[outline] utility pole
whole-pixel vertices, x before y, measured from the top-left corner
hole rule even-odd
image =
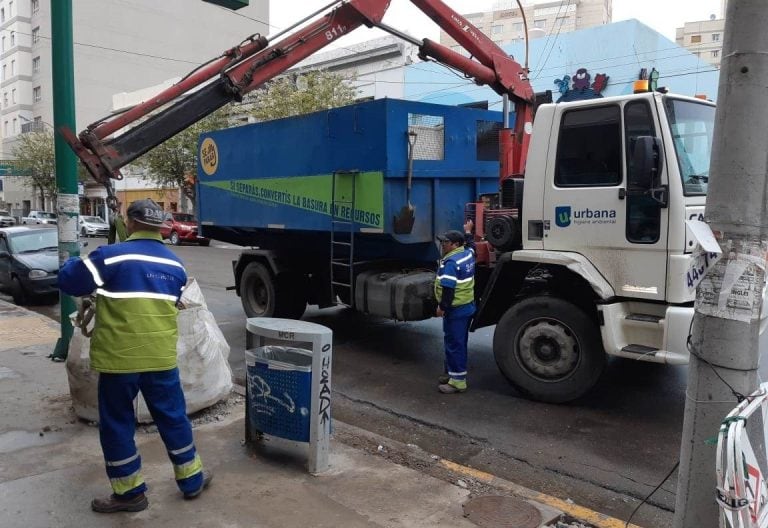
[[[757,388],[759,322],[754,316],[762,307],[761,293],[764,282],[765,245],[768,229],[766,210],[768,206],[768,34],[768,3],[764,0],[739,0],[729,2],[727,8],[709,185],[705,216],[723,251],[723,256],[708,274],[708,291],[703,291],[704,281],[699,285],[693,329],[675,514],[673,528],[717,528],[719,524],[719,509],[715,501],[715,469],[716,447],[704,441],[717,435],[722,419],[737,405],[733,391],[746,396]],[[705,296],[717,303],[721,293],[731,298],[727,268],[741,270],[741,293],[747,292],[753,310],[748,322],[719,313],[715,315]]]
[[[64,126],[76,131],[75,108],[72,9],[72,0],[50,0],[51,16],[52,73],[56,83],[56,88],[53,93],[54,113],[55,158],[57,190],[58,236],[60,266],[69,256],[79,256],[78,220],[79,203],[77,173],[78,160],[58,131]],[[54,361],[62,361],[66,359],[73,329],[68,316],[76,309],[74,299],[60,291],[61,335],[51,356]]]

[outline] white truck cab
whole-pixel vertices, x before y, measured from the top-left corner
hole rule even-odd
[[[702,266],[693,253],[697,243],[685,222],[689,219],[703,219],[716,105],[697,98],[650,92],[638,94],[539,106],[534,123],[525,176],[521,216],[522,248],[503,255],[501,265],[508,263],[508,274],[526,274],[516,299],[498,323],[494,339],[494,351],[501,370],[524,394],[546,401],[566,401],[585,393],[598,379],[606,354],[659,363],[684,364],[688,359],[687,340],[693,316],[697,281],[690,276]],[[498,287],[500,277],[490,283]]]

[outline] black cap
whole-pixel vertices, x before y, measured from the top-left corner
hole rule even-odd
[[[465,244],[465,235],[459,231],[454,230],[450,230],[441,235],[436,238],[441,241],[448,241],[454,243],[458,243]]]
[[[127,209],[127,216],[135,221],[146,225],[159,227],[163,225],[165,215],[162,208],[155,202],[150,199],[143,199],[132,202]]]

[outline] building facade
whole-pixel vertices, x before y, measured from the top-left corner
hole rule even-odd
[[[182,75],[237,44],[246,37],[255,33],[269,34],[269,2],[251,2],[250,6],[234,12],[200,0],[131,0],[78,0],[73,3],[73,24],[77,130],[111,113],[113,94],[157,84],[175,75]],[[12,159],[20,134],[51,129],[53,121],[52,99],[56,83],[52,78],[51,59],[51,17],[49,0],[0,0],[0,160]],[[2,183],[0,198],[11,210],[52,209],[52,203],[39,204],[39,199],[21,183],[22,177],[0,176]]]
[[[722,0],[721,11],[719,19],[715,14],[710,15],[710,20],[685,22],[684,26],[676,29],[676,43],[688,50],[696,56],[718,68],[720,67],[725,23],[725,14],[727,6],[727,0]]]
[[[612,19],[612,0],[529,0],[523,2],[524,12],[530,36],[557,35],[563,33],[611,23]],[[522,42],[525,37],[523,15],[515,1],[498,2],[493,11],[471,13],[462,15],[499,45]],[[463,51],[456,41],[441,29],[440,43],[459,51]]]

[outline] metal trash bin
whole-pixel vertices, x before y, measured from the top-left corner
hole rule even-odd
[[[246,442],[258,441],[264,434],[293,441],[309,442],[308,468],[311,473],[320,473],[328,469],[328,460],[331,424],[331,389],[332,331],[324,326],[304,321],[274,318],[248,318],[246,324],[246,403],[245,436]],[[266,345],[266,339],[279,341],[279,345]]]
[[[311,399],[312,351],[300,348],[271,345],[245,351],[246,369],[246,380],[248,385],[249,399],[247,403],[249,412],[250,426],[263,433],[294,441],[309,442],[310,426],[309,418]]]

